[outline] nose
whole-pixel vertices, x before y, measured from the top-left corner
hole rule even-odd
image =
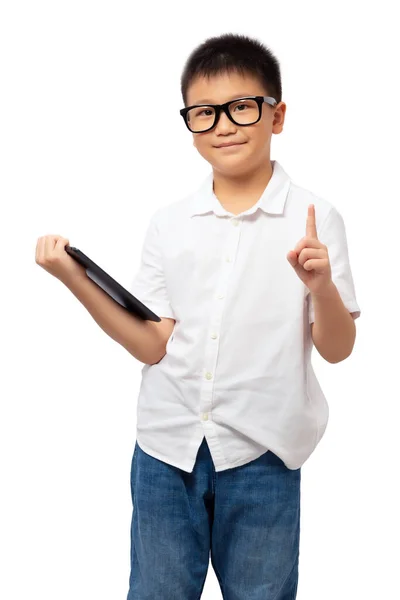
[[[219,118],[215,127],[215,132],[216,134],[221,133],[223,134],[236,131],[237,126],[231,121],[223,110],[221,110],[219,117]]]

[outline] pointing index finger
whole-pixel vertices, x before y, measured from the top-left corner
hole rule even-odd
[[[308,207],[308,213],[306,227],[306,234],[309,238],[310,237],[318,239],[316,225],[315,212],[315,208],[314,204],[310,204]]]

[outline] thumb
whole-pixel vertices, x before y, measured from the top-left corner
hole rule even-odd
[[[292,266],[294,270],[301,280],[303,280],[304,274],[304,269],[300,263],[298,261],[298,256],[296,252],[294,251],[290,251],[287,256],[288,261]]]
[[[287,258],[290,264],[294,267],[298,264],[298,257],[296,252],[291,250],[288,254],[287,257]]]
[[[56,242],[55,250],[56,249],[59,251],[65,251],[65,247],[68,243],[69,246],[69,239],[61,236],[59,236]]]
[[[69,239],[64,237],[60,237],[58,241],[59,241],[59,242],[62,246],[63,248],[65,245],[69,245]]]

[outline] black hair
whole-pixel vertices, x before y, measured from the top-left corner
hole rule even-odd
[[[185,64],[181,77],[181,92],[185,107],[187,104],[187,97],[188,89],[193,80],[200,76],[210,77],[214,75],[234,72],[244,75],[249,74],[257,77],[265,89],[267,95],[274,97],[278,104],[282,99],[282,91],[280,67],[279,62],[270,49],[256,39],[240,34],[227,33],[216,37],[208,38],[191,52]]]

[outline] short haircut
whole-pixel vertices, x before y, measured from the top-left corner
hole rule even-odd
[[[273,96],[278,104],[282,99],[282,91],[280,67],[279,62],[270,49],[256,39],[240,34],[227,33],[216,37],[208,38],[191,52],[185,64],[181,77],[181,92],[185,107],[187,104],[188,87],[199,76],[209,77],[220,74],[238,73],[244,76],[249,75],[256,76],[265,89],[266,95]]]

